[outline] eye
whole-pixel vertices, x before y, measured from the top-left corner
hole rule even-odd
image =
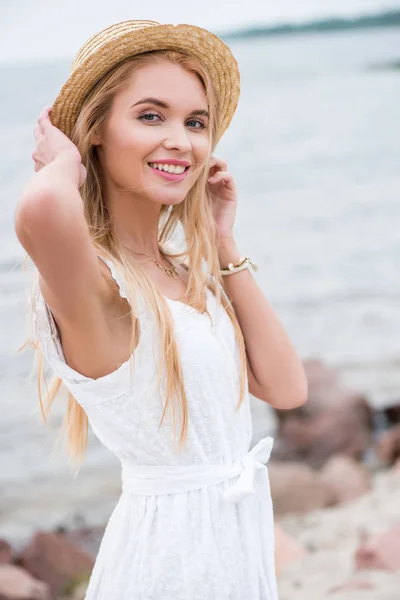
[[[149,112],[141,115],[137,118],[140,120],[151,123],[155,123],[159,122],[155,118],[161,119],[160,115],[154,112]],[[198,129],[205,129],[206,125],[199,119],[189,119],[187,122],[191,128]]]
[[[201,120],[197,119],[191,119],[187,122],[197,123],[201,126],[200,127],[196,127],[194,128],[204,129],[206,126]]]
[[[156,113],[146,113],[140,116],[139,115],[139,120],[141,120],[151,122],[157,122],[153,119],[149,119],[145,117],[158,117],[160,116]]]

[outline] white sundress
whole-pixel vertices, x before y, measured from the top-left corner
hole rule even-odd
[[[273,440],[267,436],[249,451],[252,434],[252,425],[248,391],[238,412],[240,373],[239,351],[233,327],[226,312],[209,290],[207,304],[212,319],[181,302],[167,299],[172,314],[188,402],[189,420],[188,437],[180,453],[173,439],[172,419],[169,410],[159,428],[164,398],[157,385],[158,353],[158,338],[154,320],[143,300],[139,298],[140,342],[135,350],[132,381],[129,359],[113,372],[97,379],[85,377],[67,365],[53,318],[37,285],[33,303],[35,331],[45,357],[55,374],[60,377],[87,414],[90,425],[98,439],[120,459],[122,470],[122,493],[108,521],[92,573],[85,600],[278,600],[275,572],[273,512],[267,467]],[[121,296],[127,298],[118,264],[103,258],[119,286]],[[176,431],[179,436],[180,424],[179,418]]]

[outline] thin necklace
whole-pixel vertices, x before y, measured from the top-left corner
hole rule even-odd
[[[165,256],[163,257],[170,263],[171,267],[166,267],[158,262],[154,257],[149,254],[145,253],[136,252],[136,254],[146,256],[152,260],[157,266],[158,268],[164,272],[170,277],[172,278],[179,277],[179,273],[177,269],[173,263]]]

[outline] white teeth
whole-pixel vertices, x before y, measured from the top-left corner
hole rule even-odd
[[[172,165],[153,163],[149,163],[150,167],[156,168],[160,170],[174,174],[181,174],[185,171],[185,167],[177,165]]]

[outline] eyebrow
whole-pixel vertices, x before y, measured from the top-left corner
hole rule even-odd
[[[140,104],[153,104],[165,109],[169,109],[170,107],[167,103],[158,99],[150,97],[146,98],[144,98],[133,104],[131,108]],[[194,110],[190,112],[190,114],[197,115],[206,116],[204,117],[209,117],[209,115],[208,111],[198,109],[200,110]]]

